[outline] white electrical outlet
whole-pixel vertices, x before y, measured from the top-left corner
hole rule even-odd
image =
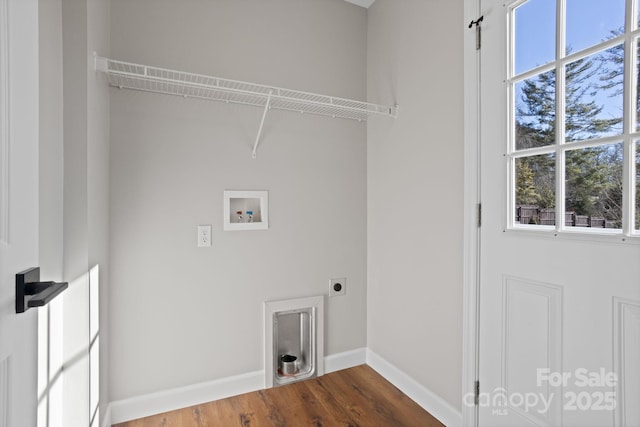
[[[331,279],[330,282],[330,296],[341,296],[346,294],[346,278],[340,278],[338,279]]]
[[[197,247],[211,247],[211,225],[198,225],[197,230]]]

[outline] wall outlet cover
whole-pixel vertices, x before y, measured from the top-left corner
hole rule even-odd
[[[198,225],[197,230],[197,247],[211,247],[211,229],[212,231],[211,225]]]

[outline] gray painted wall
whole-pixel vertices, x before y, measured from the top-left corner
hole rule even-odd
[[[347,296],[327,299],[325,350],[330,355],[366,345],[366,125],[355,122],[275,111],[268,114],[257,160],[251,160],[251,150],[262,113],[260,109],[111,89],[110,238],[110,318],[111,401],[263,369],[263,302],[329,293],[329,278],[348,277]],[[339,0],[216,1],[114,0],[111,6],[111,55],[116,59],[356,99],[366,98],[366,10]],[[269,190],[269,231],[222,232],[223,190]],[[196,225],[213,224],[212,248],[196,248]]]
[[[387,102],[394,99],[400,106],[400,115],[396,122],[377,120],[368,122],[368,267],[367,346],[456,407],[461,408],[463,220],[463,2],[408,0],[377,0],[368,12],[368,36],[367,93],[370,102]]]

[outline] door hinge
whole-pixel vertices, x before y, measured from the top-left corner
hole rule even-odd
[[[477,206],[477,225],[479,229],[481,226],[482,220],[481,222],[482,210],[482,205],[479,203]]]
[[[479,380],[476,380],[474,386],[474,404],[477,405],[479,404],[480,388],[480,384]]]
[[[475,25],[476,29],[476,50],[480,50],[481,48],[481,28],[480,24],[483,20],[485,16],[481,16],[476,20],[472,20],[468,26],[469,30],[470,29]]]

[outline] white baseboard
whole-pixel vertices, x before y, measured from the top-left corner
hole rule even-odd
[[[396,367],[374,352],[367,348],[366,353],[366,363],[382,376],[441,422],[448,427],[457,427],[462,426],[462,413],[439,396],[416,381],[408,375]]]
[[[262,389],[264,385],[264,371],[257,371],[249,373],[179,388],[149,394],[112,402],[108,406],[102,427],[108,427],[115,424],[145,417],[152,415],[233,396]],[[366,358],[366,349],[362,348],[325,357],[325,374],[363,364]]]
[[[207,382],[112,402],[107,407],[102,427],[109,427],[114,424],[141,418],[148,416],[262,389],[264,384],[264,370],[249,373]],[[366,363],[413,400],[448,427],[462,426],[462,414],[447,402],[377,354],[369,349],[362,348],[325,357],[325,373],[333,372]]]
[[[357,349],[325,357],[324,365],[325,373],[329,373],[364,364],[366,361],[366,348]]]
[[[144,395],[112,402],[110,406],[111,412],[111,422],[119,423],[191,406],[232,396],[262,389],[264,382],[264,371],[257,371],[216,380]]]

